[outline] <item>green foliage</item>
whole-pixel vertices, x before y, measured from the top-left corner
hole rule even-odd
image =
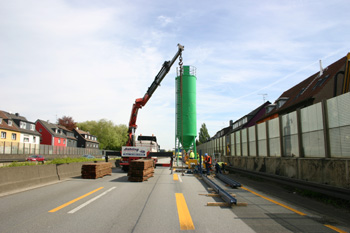
[[[199,135],[199,139],[198,144],[201,144],[207,142],[210,138],[210,134],[209,136],[208,130],[205,123],[203,123],[200,129]]]
[[[105,119],[102,119],[98,121],[88,121],[76,124],[81,130],[86,131],[93,135],[97,136],[98,140],[100,144],[100,149],[111,150],[121,150],[121,147],[125,145],[127,141],[127,133],[128,129],[126,125],[114,125],[114,123]]]
[[[71,158],[67,157],[69,158],[56,158],[52,160],[46,162],[48,163],[45,164],[61,164],[70,163],[85,162],[98,161],[103,159],[92,158],[94,159],[88,159],[83,157],[75,158]]]
[[[8,165],[2,166],[5,167],[11,167],[30,166],[43,165],[54,164],[60,164],[71,163],[84,162],[99,161],[103,160],[104,162],[104,159],[99,159],[95,158],[93,159],[89,159],[82,157],[78,158],[56,158],[52,160],[45,161],[45,163],[39,162],[17,162],[13,162]]]

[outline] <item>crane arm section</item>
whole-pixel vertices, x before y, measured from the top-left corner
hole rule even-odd
[[[133,105],[129,122],[128,139],[127,146],[133,146],[134,144],[134,139],[135,131],[137,127],[136,122],[139,108],[140,109],[146,105],[146,104],[160,84],[164,78],[170,70],[172,66],[179,56],[181,56],[183,49],[184,51],[184,46],[178,44],[178,50],[174,57],[169,61],[165,61],[161,69],[148,89],[143,98],[140,98],[136,99],[134,104]]]

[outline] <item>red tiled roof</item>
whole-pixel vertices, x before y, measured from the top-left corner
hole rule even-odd
[[[309,101],[315,104],[314,100],[316,95],[317,95],[321,92],[325,91],[325,87],[330,84],[333,86],[334,78],[337,72],[342,71],[346,61],[346,56],[342,57],[342,58],[325,68],[322,75],[318,72],[286,91],[278,98],[286,97],[289,99],[279,108],[273,110],[261,118],[262,119],[274,114],[287,111],[294,106],[301,105]],[[325,99],[333,98],[333,92],[322,93]],[[339,82],[343,79],[339,79],[338,83]]]
[[[5,120],[8,120],[9,119],[5,113],[6,112],[0,111],[0,118],[2,118],[3,119],[0,124],[0,128],[8,130],[10,130],[14,131],[19,132],[19,130],[15,123],[15,122],[12,121],[12,126],[9,126]]]

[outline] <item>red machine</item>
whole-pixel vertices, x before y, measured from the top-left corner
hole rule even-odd
[[[133,154],[131,152],[135,153],[135,155],[138,155],[140,151],[143,152],[144,148],[138,149],[140,143],[142,145],[142,141],[136,145],[135,138],[135,132],[137,127],[136,122],[137,118],[138,110],[145,106],[148,101],[151,97],[166,75],[170,70],[172,66],[178,57],[180,57],[179,65],[182,66],[182,51],[184,50],[184,46],[178,44],[178,50],[177,52],[171,61],[165,61],[161,69],[148,89],[143,98],[136,99],[133,105],[132,109],[129,123],[128,136],[128,140],[126,146],[122,150],[122,160],[120,164],[123,166],[123,170],[128,170],[129,161],[140,158],[145,157],[144,155],[140,156],[132,156]],[[153,151],[146,151],[146,157],[151,158],[150,153]],[[155,139],[151,141],[156,141],[154,136],[151,136]],[[143,136],[146,137],[148,136]],[[127,152],[124,151],[129,151]]]

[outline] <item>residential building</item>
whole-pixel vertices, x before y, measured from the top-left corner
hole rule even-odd
[[[27,120],[24,116],[20,116],[19,112],[14,114],[10,113],[6,113],[9,119],[10,119],[15,123],[18,128],[20,132],[20,143],[31,144],[35,146],[39,146],[40,142],[40,133],[36,131],[35,127],[35,123]]]
[[[75,136],[78,140],[78,142],[77,146],[83,148],[99,149],[99,143],[96,136],[92,135],[88,132],[81,130],[77,127],[78,128],[73,129]]]
[[[61,125],[58,125],[58,126],[62,131],[63,129],[63,133],[66,135],[67,139],[67,147],[72,147],[76,148],[77,147],[77,143],[78,139],[75,137],[74,132],[75,131],[70,130],[65,127]]]
[[[19,143],[20,141],[20,135],[21,135],[20,131],[17,126],[13,121],[13,120],[8,117],[4,111],[0,111],[0,145],[1,145],[6,142],[7,143]]]
[[[322,67],[321,60],[320,63],[320,71],[319,71],[301,82],[283,93],[274,103],[266,107],[266,114],[259,119],[257,123],[261,123],[276,118],[280,115],[283,115],[297,110],[343,94],[349,90],[350,66],[350,52],[347,55],[325,68]]]
[[[266,107],[272,104],[268,101],[267,101],[251,112],[244,116],[234,122],[231,120],[229,126],[222,129],[217,132],[211,139],[213,139],[221,137],[232,133],[233,132],[246,128],[250,127],[256,124],[259,119],[263,116],[264,116],[266,111]]]
[[[239,135],[232,137],[233,133],[242,129],[250,127],[256,124],[259,119],[265,114],[266,110],[266,106],[269,106],[271,103],[268,101],[263,104],[246,115],[242,117],[234,122],[231,120],[229,126],[222,129],[217,132],[210,140],[220,139],[221,138],[225,137],[225,143],[222,141],[217,142],[218,144],[222,144],[221,147],[226,149],[225,150],[227,155],[231,154],[231,150],[230,146],[232,140],[240,141],[241,140],[241,136]]]
[[[57,146],[62,147],[67,147],[67,137],[64,133],[63,129],[60,128],[57,124],[53,124],[48,121],[46,121],[38,119],[35,124],[36,125],[36,129],[41,135],[41,139],[40,144],[47,145]]]

